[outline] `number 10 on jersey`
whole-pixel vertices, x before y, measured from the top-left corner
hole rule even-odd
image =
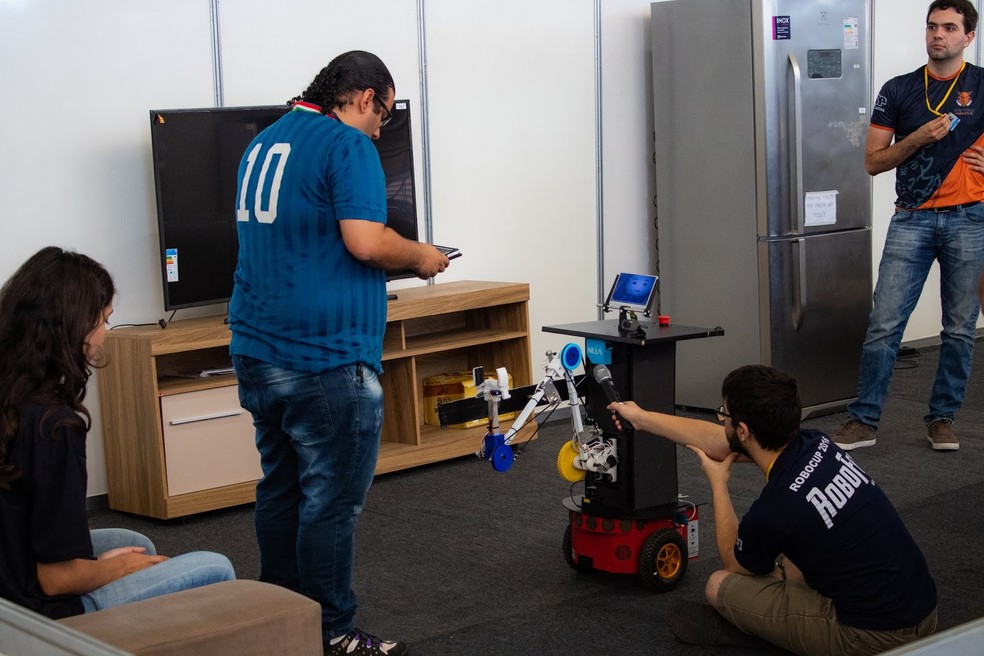
[[[277,217],[277,206],[284,169],[291,150],[290,143],[279,142],[272,145],[267,152],[259,173],[259,178],[256,187],[253,212],[260,223],[273,223]],[[237,210],[237,220],[245,222],[250,221],[250,210],[246,207],[247,195],[257,157],[262,149],[263,143],[257,143],[250,151],[247,157],[247,164],[239,195]],[[272,180],[269,186],[269,196],[266,209],[264,209],[264,190],[267,185],[267,178],[272,164],[275,157],[277,161]]]

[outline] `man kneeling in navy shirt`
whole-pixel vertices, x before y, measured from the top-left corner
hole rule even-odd
[[[715,613],[700,604],[671,618],[671,629],[684,641],[699,644],[740,644],[747,633],[799,654],[875,654],[933,633],[937,622],[937,591],[924,557],[889,500],[873,479],[824,433],[800,428],[801,406],[795,379],[775,368],[749,364],[730,373],[724,381],[717,423],[646,411],[629,401],[608,407],[639,430],[660,435],[697,453],[711,487],[717,545],[724,568],[711,574],[704,592]],[[767,480],[760,495],[739,523],[728,489],[731,466],[738,459],[754,461]],[[735,632],[722,618],[744,633]]]

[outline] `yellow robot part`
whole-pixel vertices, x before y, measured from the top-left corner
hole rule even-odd
[[[577,451],[569,440],[561,448],[558,454],[557,463],[558,471],[561,477],[570,482],[577,482],[585,479],[585,472],[575,467],[573,463],[577,455]]]

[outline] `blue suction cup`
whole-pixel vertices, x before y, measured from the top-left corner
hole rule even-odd
[[[569,343],[561,350],[561,358],[564,368],[568,371],[573,371],[581,364],[582,358],[582,352],[579,346],[574,343]]]
[[[499,472],[505,472],[511,467],[514,457],[512,449],[509,445],[501,444],[493,450],[489,459],[494,469]]]

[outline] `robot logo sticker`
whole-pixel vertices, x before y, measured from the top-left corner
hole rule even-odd
[[[612,363],[612,347],[605,341],[593,338],[586,338],[585,343],[585,351],[589,360],[596,364],[601,364],[608,365]]]
[[[878,111],[884,112],[887,105],[887,98],[883,95],[879,94],[876,98],[873,108],[873,112]]]

